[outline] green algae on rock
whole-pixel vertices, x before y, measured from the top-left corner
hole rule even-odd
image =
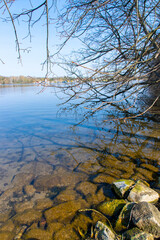
[[[140,181],[139,180],[131,190],[127,198],[129,200],[127,201],[136,202],[144,202],[142,201],[149,202],[153,202],[153,203],[157,202],[159,198],[159,194],[155,191],[142,182]]]
[[[141,239],[146,240],[154,240],[154,238],[152,234],[148,233],[145,232],[140,230],[141,229],[135,228],[131,228],[133,229],[128,230],[125,232],[124,233],[122,236],[126,239],[124,240],[143,240]]]
[[[121,180],[114,181],[112,184],[113,188],[117,195],[121,198],[123,198],[125,194],[135,183],[133,180],[123,179],[119,179]]]
[[[128,229],[130,223],[131,217],[131,213],[132,209],[135,204],[136,203],[127,203],[123,208],[120,213],[116,222],[114,230],[118,232],[122,231],[123,230]]]
[[[97,206],[97,210],[104,214],[105,215],[110,216],[114,216],[118,214],[122,208],[126,205],[126,201],[122,199],[113,199],[115,200],[108,201],[101,203]]]

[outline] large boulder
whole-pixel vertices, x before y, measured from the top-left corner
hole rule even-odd
[[[149,202],[153,202],[153,203],[158,201],[159,197],[159,194],[155,191],[142,182],[140,181],[139,180],[131,190],[129,194],[127,199],[129,200],[127,201],[136,202],[144,202],[142,201]]]
[[[160,213],[159,211],[153,204],[145,202],[141,202],[136,204],[135,204],[132,210],[132,220],[135,225],[136,226],[142,230],[152,234],[154,237],[159,238],[160,238]]]

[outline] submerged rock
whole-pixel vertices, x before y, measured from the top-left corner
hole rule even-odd
[[[33,186],[34,185],[26,185],[25,187],[24,185],[24,190],[25,194],[29,197],[31,197],[35,194],[36,190]]]
[[[6,231],[2,232],[0,232],[0,239],[3,240],[13,240],[14,238],[14,234],[10,232]]]
[[[142,182],[140,181],[138,181],[132,189],[129,194],[127,199],[132,202],[144,202],[142,201],[149,202],[157,202],[159,198],[159,194],[155,191]]]
[[[42,215],[42,213],[32,209],[30,210],[26,210],[22,213],[19,213],[13,217],[13,222],[14,222],[19,225],[30,225],[34,222],[36,222],[40,220]]]
[[[46,209],[51,208],[53,205],[53,203],[51,199],[47,198],[42,198],[44,199],[40,199],[36,200],[34,208],[37,210],[41,210],[42,211]]]
[[[142,202],[135,204],[132,210],[132,220],[133,222],[136,226],[144,231],[145,231],[154,235],[154,237],[159,238],[160,238],[160,213],[156,207],[153,204],[145,202]]]
[[[104,214],[105,215],[110,216],[117,215],[120,211],[126,204],[126,201],[122,199],[115,199],[113,200],[101,203],[97,206],[97,210]]]
[[[59,231],[55,233],[53,239],[56,240],[62,240],[60,239],[67,240],[77,240],[81,239],[79,237],[70,225],[69,223],[68,225],[67,225],[63,228],[59,230]]]
[[[24,234],[24,235],[23,239],[27,239],[25,240],[30,239],[45,240],[49,240],[53,239],[52,236],[52,234],[51,233],[41,229],[32,229],[28,231]]]
[[[127,203],[123,208],[120,213],[120,215],[119,215],[115,225],[115,226],[114,230],[119,232],[123,230],[128,229],[129,225],[130,225],[131,217],[131,212],[135,203]]]
[[[95,239],[100,240],[115,240],[115,235],[114,233],[109,226],[106,225],[99,221],[98,221],[95,226],[94,232],[95,238]]]
[[[154,240],[154,238],[152,234],[144,232],[137,228],[132,228],[134,229],[127,230],[123,235],[123,236],[125,239],[126,240]]]
[[[113,183],[112,185],[114,190],[119,197],[123,198],[125,194],[135,183],[133,180],[121,179],[119,180],[118,180],[114,182]]]
[[[85,200],[79,199],[81,200],[70,201],[59,204],[51,208],[50,209],[45,211],[45,216],[47,220],[47,224],[49,222],[54,222],[52,221],[59,220],[61,222],[65,221],[64,220],[69,218],[69,219],[73,217],[77,210],[88,207],[87,206],[87,204]]]

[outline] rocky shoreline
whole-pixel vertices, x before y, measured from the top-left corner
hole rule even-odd
[[[0,239],[7,240],[26,239],[43,240],[75,240],[84,239],[88,240],[92,239],[99,240],[142,240],[151,240],[160,238],[160,228],[159,193],[152,189],[147,182],[141,180],[133,181],[135,180],[120,179],[112,182],[109,189],[102,188],[103,182],[99,190],[94,183],[87,181],[86,174],[78,173],[72,174],[61,167],[57,169],[57,175],[48,175],[48,178],[40,176],[32,184],[32,178],[30,174],[22,177],[26,183],[23,187],[24,182],[20,182],[20,176],[16,176],[14,182],[19,181],[19,189],[14,187],[0,196],[1,201],[4,205],[10,195],[10,208],[6,209],[0,216]],[[23,198],[22,202],[13,202],[13,197]],[[49,186],[51,183],[52,195],[45,186]],[[107,197],[107,191],[110,192],[110,197]],[[63,179],[59,178],[63,173]],[[64,173],[67,177],[64,178]],[[55,179],[59,176],[58,180]]]

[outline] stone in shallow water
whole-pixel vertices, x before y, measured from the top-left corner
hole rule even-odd
[[[88,207],[88,206],[85,200],[79,199],[81,200],[70,201],[59,204],[53,207],[48,210],[45,211],[45,216],[47,220],[47,223],[57,220],[61,221],[62,223],[64,220],[65,219],[72,218],[76,212],[77,210]]]
[[[98,221],[95,226],[94,233],[95,235],[95,239],[100,240],[115,240],[115,235],[114,233],[109,226],[106,225],[99,221]]]
[[[34,202],[32,201],[24,201],[26,202],[17,203],[14,205],[14,209],[16,212],[17,213],[21,213],[28,209],[32,209],[34,205]]]
[[[123,198],[125,194],[135,183],[133,180],[121,179],[120,180],[114,181],[112,185],[114,190],[119,197]]]
[[[4,231],[13,232],[15,227],[15,225],[14,225],[12,220],[9,219],[8,221],[3,224],[0,228],[0,231]]]
[[[152,204],[147,202],[142,202],[135,204],[132,210],[132,220],[135,225],[142,230],[152,234],[154,237],[159,238],[160,238],[160,213],[156,207]]]
[[[48,223],[47,226],[47,231],[51,233],[53,235],[54,234],[61,229],[65,227],[66,226],[62,223],[56,222],[50,222],[52,223]]]
[[[127,230],[123,235],[123,236],[125,239],[126,240],[154,240],[154,239],[153,235],[148,233],[144,232],[137,228],[132,228],[134,229]]]
[[[23,239],[27,239],[25,240],[30,239],[45,240],[49,240],[53,239],[52,236],[52,234],[51,233],[41,229],[32,229],[28,231],[24,234]]]
[[[115,226],[114,230],[119,232],[123,230],[128,229],[128,228],[130,224],[131,218],[132,209],[133,209],[135,203],[127,203],[123,208],[120,213],[120,215],[119,215],[115,225]]]
[[[97,210],[106,215],[109,216],[117,215],[124,206],[125,204],[126,206],[126,201],[122,199],[115,199],[113,200],[101,203],[97,206]]]
[[[32,197],[36,191],[36,189],[32,186],[34,185],[26,185],[25,187],[24,185],[24,190],[25,194],[29,197]]]
[[[130,192],[127,199],[132,202],[144,202],[142,201],[149,202],[157,202],[159,198],[159,194],[155,191],[144,184],[144,183],[140,181],[138,182],[137,182]]]
[[[14,235],[10,232],[4,231],[5,232],[0,232],[0,240],[13,240],[14,239]]]
[[[92,181],[95,183],[103,183],[110,184],[117,179],[114,179],[116,178],[109,175],[103,173],[99,173],[101,174],[96,175]]]
[[[22,173],[19,173],[13,177],[12,182],[13,185],[19,186],[23,186],[27,184],[30,184],[34,177],[34,175],[30,173],[26,173],[20,172]]]
[[[56,240],[63,240],[61,239],[66,240],[77,240],[81,239],[79,237],[70,225],[69,224],[67,225],[59,231],[55,233],[53,239]]]
[[[77,199],[81,197],[77,192],[72,189],[66,189],[62,191],[56,196],[57,197],[53,200],[56,201],[61,202],[65,202]]]
[[[13,222],[14,222],[19,225],[30,225],[34,222],[36,222],[40,220],[42,216],[43,215],[39,212],[35,210],[31,209],[32,210],[26,210],[22,213],[20,213],[16,214],[13,218]]]
[[[36,200],[34,208],[37,210],[41,210],[42,211],[46,209],[51,208],[53,205],[53,201],[51,199],[47,198],[42,198],[44,199],[40,199]]]
[[[83,173],[80,173],[74,172],[59,168],[54,171],[54,174],[50,175],[46,175],[38,176],[35,181],[34,183],[34,187],[39,191],[45,191],[49,189],[51,189],[55,187],[74,186],[79,182],[83,180],[84,181],[87,177],[87,175]]]
[[[76,188],[76,190],[85,196],[88,194],[95,194],[97,189],[97,186],[94,184],[90,182],[86,181],[79,183]]]

